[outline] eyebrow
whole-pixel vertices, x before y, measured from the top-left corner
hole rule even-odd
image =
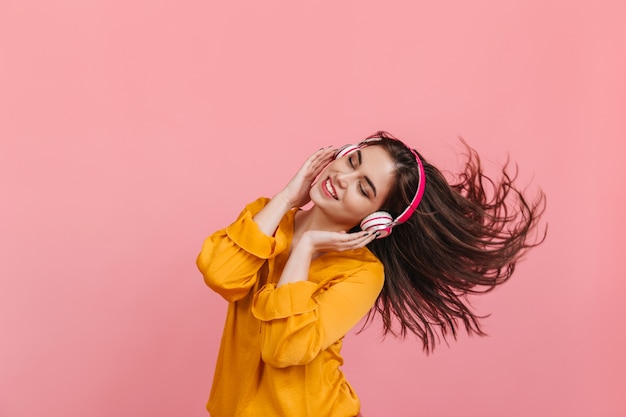
[[[370,179],[369,177],[365,176],[365,179],[369,185],[372,189],[375,197],[377,196],[377,193],[376,188],[373,183]],[[359,165],[361,165],[362,161],[361,151],[359,150],[358,149],[357,154]]]

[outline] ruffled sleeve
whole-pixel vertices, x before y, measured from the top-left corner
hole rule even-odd
[[[246,206],[240,214],[237,220],[229,226],[214,233],[205,240],[196,261],[198,268],[202,273],[206,284],[230,302],[238,300],[244,297],[255,283],[258,271],[266,260],[276,256],[287,248],[290,239],[284,229],[289,227],[288,219],[284,218],[273,236],[268,236],[260,230],[253,217],[257,213],[266,205],[269,199],[261,198]]]
[[[317,304],[312,297],[317,287],[316,283],[306,281],[283,285],[279,288],[275,288],[274,284],[266,284],[255,296],[253,302],[253,313],[258,319],[266,321],[286,318],[294,315],[312,312],[317,308]]]
[[[370,254],[363,259],[352,259],[347,262],[329,257],[330,267],[324,267],[324,273],[331,277],[329,284],[306,281],[290,283],[277,288],[271,284],[266,285],[255,294],[252,305],[252,314],[262,322],[261,330],[262,340],[261,352],[263,361],[269,365],[280,368],[289,366],[306,364],[313,360],[317,355],[344,336],[369,310],[375,302],[382,288],[384,277],[382,264]]]

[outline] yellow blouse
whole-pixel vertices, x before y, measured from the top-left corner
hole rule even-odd
[[[291,283],[275,288],[287,260],[293,232],[295,209],[285,214],[272,238],[261,232],[252,218],[270,199],[260,198],[246,207],[234,223],[207,238],[197,259],[197,265],[207,285],[227,300],[229,304],[211,392],[207,407],[212,417],[275,417],[345,417],[358,415],[360,402],[339,368],[344,362],[340,354],[343,337],[372,307],[382,288],[384,279],[383,265],[367,248],[343,252],[326,253],[312,261],[308,281]]]

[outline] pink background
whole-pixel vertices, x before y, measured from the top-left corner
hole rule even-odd
[[[0,417],[63,416],[205,416],[204,406],[209,392],[226,305],[203,284],[194,262],[204,236],[232,221],[246,201],[278,191],[308,154],[320,147],[354,142],[379,129],[386,129],[416,147],[445,170],[456,170],[460,134],[482,154],[490,170],[510,156],[520,164],[520,179],[533,191],[542,186],[548,196],[549,239],[520,264],[512,282],[474,302],[478,312],[493,314],[484,322],[490,338],[464,338],[425,357],[415,340],[381,342],[377,327],[347,339],[345,372],[361,396],[364,416],[626,416],[626,365],[626,283],[623,265],[626,205],[624,168],[626,123],[626,4],[622,1],[440,1],[265,2],[4,0],[0,7]]]

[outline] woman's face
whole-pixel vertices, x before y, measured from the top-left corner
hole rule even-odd
[[[385,148],[378,146],[367,146],[331,162],[322,173],[312,188],[310,194],[311,199],[318,209],[322,211],[330,221],[343,229],[348,230],[360,223],[363,218],[381,208],[389,193],[395,177],[395,163]]]

